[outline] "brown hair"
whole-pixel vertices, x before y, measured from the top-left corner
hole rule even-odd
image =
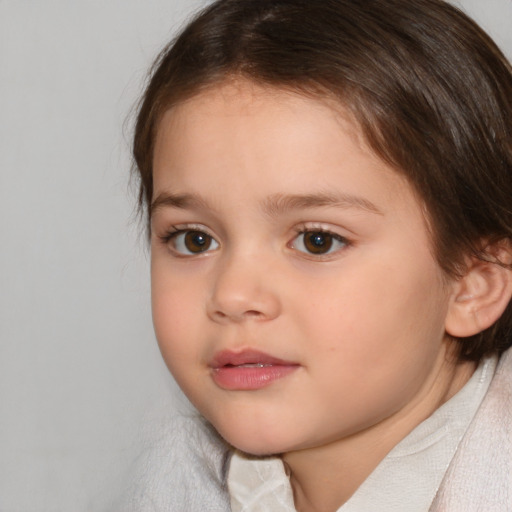
[[[487,34],[458,9],[440,0],[217,0],[198,15],[158,57],[138,112],[133,148],[136,167],[140,177],[140,204],[148,213],[152,198],[152,162],[154,141],[160,118],[171,106],[231,77],[241,76],[257,83],[289,88],[318,97],[334,97],[354,115],[368,144],[377,155],[405,176],[426,206],[437,260],[448,275],[457,276],[463,272],[462,258],[469,253],[483,259],[487,257],[481,245],[484,240],[489,243],[512,239],[512,70],[509,63]],[[480,334],[464,339],[460,346],[462,358],[477,361],[484,355],[502,352],[512,344],[512,302],[498,322]]]

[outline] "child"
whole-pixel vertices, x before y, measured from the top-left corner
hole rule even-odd
[[[161,466],[134,500],[136,510],[225,511],[512,511],[512,356],[506,352],[512,342],[512,81],[510,65],[486,34],[462,13],[442,0],[219,0],[203,11],[159,57],[139,110],[134,141],[134,154],[151,236],[152,298],[155,329],[162,355],[180,387],[217,434],[199,420],[175,419],[169,452],[161,455]]]

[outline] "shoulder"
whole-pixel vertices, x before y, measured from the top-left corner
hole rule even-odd
[[[446,474],[431,511],[455,511],[474,512],[482,510],[494,512],[509,512],[512,508],[512,349],[509,349],[501,358],[488,391],[476,415],[466,433]]]
[[[129,490],[122,508],[123,512],[166,512],[187,510],[187,512],[229,512],[229,499],[226,488],[225,475],[230,449],[207,422],[197,415],[176,415],[161,424],[155,426],[146,447],[134,465],[134,469]]]

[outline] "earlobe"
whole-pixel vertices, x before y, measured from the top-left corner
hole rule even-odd
[[[492,251],[494,257],[503,264],[473,259],[468,267],[465,275],[452,285],[454,291],[448,310],[445,327],[447,333],[455,337],[466,337],[474,335],[486,329],[495,323],[503,313],[512,297],[512,272],[510,265],[512,258],[510,247],[505,248],[501,246],[498,250]]]

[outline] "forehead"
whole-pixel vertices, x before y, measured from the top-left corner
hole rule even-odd
[[[290,131],[290,125],[284,134],[281,130],[284,123],[278,121],[285,115],[287,120],[293,122],[293,134],[307,133],[306,119],[301,119],[304,114],[309,113],[310,121],[315,113],[315,125],[319,125],[320,119],[331,124],[331,128],[336,124],[336,130],[342,130],[367,152],[371,153],[354,117],[344,105],[329,93],[313,95],[297,88],[272,86],[253,82],[249,80],[231,78],[203,90],[189,98],[179,102],[164,113],[157,127],[156,146],[164,140],[166,130],[185,135],[188,129],[194,130],[196,136],[202,135],[205,140],[209,139],[208,134],[216,134],[210,130],[213,126],[226,128],[229,123],[233,130],[241,136],[246,133],[249,125],[256,131],[263,126],[265,130],[259,130],[259,139],[266,133],[269,137],[278,133],[282,141]]]
[[[368,202],[378,198],[391,204],[393,198],[404,192],[410,203],[412,191],[404,179],[369,150],[354,119],[340,103],[328,98],[314,98],[291,90],[262,86],[246,81],[237,81],[215,86],[175,106],[163,115],[157,134],[154,157],[154,198],[160,192],[169,188],[178,193],[194,192],[210,195],[219,192],[225,197],[237,194],[241,197],[289,193],[305,194],[313,191],[325,193],[337,188],[344,194],[368,196]]]

